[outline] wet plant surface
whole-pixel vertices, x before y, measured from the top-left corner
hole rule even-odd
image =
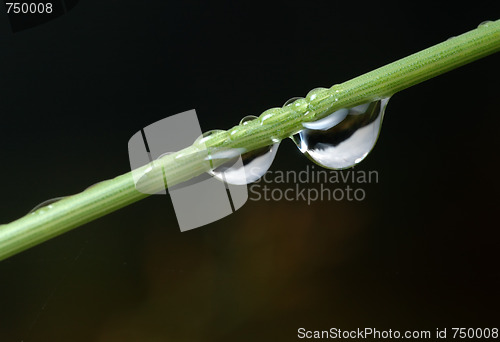
[[[297,329],[353,329],[360,327],[400,330],[463,327],[493,327],[498,321],[498,230],[495,225],[497,201],[496,153],[500,117],[497,113],[498,56],[491,56],[393,96],[386,110],[382,132],[374,149],[354,170],[378,171],[379,183],[363,185],[367,195],[364,201],[316,201],[312,203],[280,201],[250,201],[234,214],[212,225],[180,234],[171,203],[165,196],[147,199],[6,260],[0,263],[0,341],[165,341],[287,341],[297,339]],[[316,18],[313,26],[293,25],[297,16],[304,17],[304,6],[294,3],[262,13],[234,5],[218,8],[196,3],[167,4],[153,1],[154,10],[124,5],[82,3],[61,19],[11,38],[2,36],[7,61],[3,80],[7,93],[2,104],[4,134],[1,138],[4,178],[2,224],[14,220],[48,198],[75,193],[99,181],[129,171],[126,142],[139,127],[190,108],[197,108],[203,130],[232,127],[240,118],[280,104],[291,95],[306,94],[310,88],[345,80],[471,29],[494,11],[479,5],[466,9],[450,8],[432,13],[418,9],[404,16],[394,12],[390,24],[371,14],[379,7],[361,13],[356,25],[338,15],[338,27],[349,27],[349,34],[332,34],[332,14],[355,10],[336,5],[308,9],[308,17]],[[304,171],[311,161],[303,157],[290,139],[284,139],[270,169]]]

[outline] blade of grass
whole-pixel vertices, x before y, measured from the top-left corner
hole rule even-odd
[[[168,187],[190,179],[210,169],[210,164],[204,157],[203,148],[222,149],[243,148],[248,151],[272,144],[275,139],[281,140],[301,130],[303,123],[320,119],[341,108],[351,107],[388,96],[463,65],[499,51],[500,47],[500,20],[484,24],[473,30],[394,62],[331,88],[311,91],[307,97],[282,108],[274,108],[264,112],[259,118],[244,125],[234,127],[225,133],[214,134],[205,143],[206,147],[196,144],[175,153],[164,156],[153,163],[135,171],[147,175],[141,189],[159,190],[164,187],[164,175],[168,173]],[[131,172],[103,182],[78,194],[69,197],[36,211],[8,224],[0,226],[0,261],[26,249],[149,196],[136,190],[132,173]]]

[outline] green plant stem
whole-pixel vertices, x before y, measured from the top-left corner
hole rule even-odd
[[[205,144],[197,143],[185,149],[158,159],[151,165],[147,165],[133,172],[144,175],[144,186],[154,192],[165,186],[164,177],[170,186],[186,181],[210,169],[211,165],[206,159],[207,150],[214,151],[237,148],[248,151],[272,144],[274,141],[284,139],[301,130],[303,123],[320,119],[341,108],[346,108],[389,96],[402,90],[500,50],[500,20],[479,26],[480,27],[343,83],[335,85],[328,89],[318,89],[310,92],[307,97],[282,108],[274,108],[265,112],[256,120],[251,121],[247,124],[236,126],[226,132],[215,134],[208,139]],[[132,172],[125,174],[98,184],[78,194],[66,198],[0,227],[0,261],[26,249],[144,198],[148,196],[136,189]],[[220,164],[224,160],[214,160],[214,164]]]

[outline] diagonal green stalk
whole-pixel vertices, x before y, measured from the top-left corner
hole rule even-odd
[[[343,83],[335,85],[328,89],[322,88],[311,91],[305,99],[301,99],[282,108],[274,108],[264,112],[258,119],[211,136],[203,144],[198,142],[189,147],[175,153],[167,155],[133,172],[143,175],[141,189],[148,188],[151,193],[164,187],[164,175],[168,175],[168,186],[175,185],[201,174],[211,168],[210,162],[206,160],[207,149],[213,151],[237,148],[249,151],[272,144],[275,140],[281,140],[301,130],[303,123],[320,119],[339,109],[351,107],[388,96],[465,64],[494,53],[500,50],[500,20],[483,24],[473,30],[426,49]],[[132,171],[113,179],[102,182],[82,192],[42,208],[11,223],[0,226],[0,261],[26,249],[144,198],[148,196],[136,189]]]

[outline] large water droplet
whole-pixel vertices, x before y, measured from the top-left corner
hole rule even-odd
[[[209,174],[222,181],[230,184],[239,185],[248,184],[254,182],[263,176],[269,169],[274,159],[280,142],[277,142],[272,145],[247,152],[243,149],[234,149],[219,151],[210,155],[211,160],[222,159],[228,159],[223,164],[210,171]],[[254,116],[246,116],[240,124],[244,125],[250,121],[258,118]]]
[[[380,130],[386,106],[390,98],[375,101],[347,109],[341,109],[318,121],[303,123],[304,129],[291,137],[296,144],[300,151],[317,164],[323,167],[331,169],[343,169],[351,167],[363,160],[373,148],[377,140]]]

